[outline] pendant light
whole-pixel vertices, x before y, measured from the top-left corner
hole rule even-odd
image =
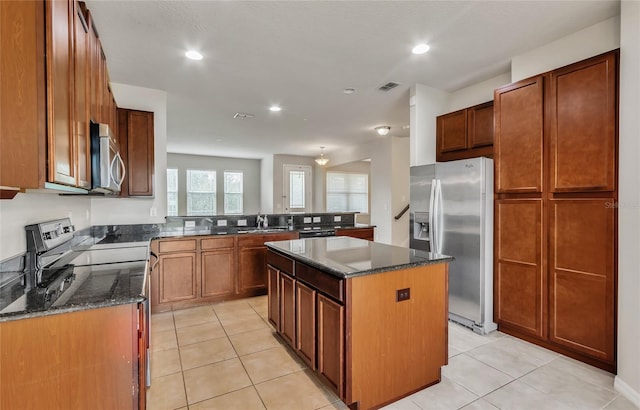
[[[321,148],[321,152],[320,157],[316,158],[315,161],[318,165],[322,166],[326,165],[329,161],[329,159],[325,157],[323,151],[324,147],[323,146],[319,148]]]

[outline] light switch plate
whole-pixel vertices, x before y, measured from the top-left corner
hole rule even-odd
[[[318,223],[321,222],[321,217],[317,216],[315,217],[313,217],[313,221],[314,223]]]
[[[304,221],[305,225],[307,223],[311,223],[312,219],[311,217],[304,217]]]
[[[334,216],[334,222],[341,222],[341,216]]]
[[[242,219],[238,220],[237,226],[247,226],[247,220],[245,219]]]
[[[195,227],[195,221],[191,220],[188,220],[184,222],[184,227],[187,228],[191,228]]]
[[[217,220],[217,226],[227,226],[227,220]]]

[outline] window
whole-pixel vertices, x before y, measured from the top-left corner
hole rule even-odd
[[[167,169],[167,216],[178,216],[178,169]]]
[[[224,171],[224,214],[243,214],[243,172],[238,172]]]
[[[192,216],[216,215],[216,172],[204,170],[187,170],[187,215]]]
[[[347,173],[337,172],[327,172],[327,193],[326,197],[327,207],[327,212],[357,212],[368,213],[368,174]]]

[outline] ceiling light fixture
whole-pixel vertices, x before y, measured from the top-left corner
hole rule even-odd
[[[329,161],[329,159],[325,157],[323,151],[324,147],[323,146],[319,148],[321,148],[321,152],[320,157],[316,158],[315,161],[318,165],[322,166],[326,165]]]
[[[193,60],[201,60],[203,59],[203,55],[199,52],[194,50],[190,50],[186,52],[185,51],[185,56],[190,59]]]
[[[417,45],[412,49],[412,53],[415,54],[423,54],[429,51],[430,47],[429,45],[423,43]]]
[[[272,105],[269,109],[270,111],[275,112],[279,112],[283,109],[281,107],[276,105]]]
[[[345,88],[343,91],[344,94],[351,94],[355,93],[356,89],[354,88]]]
[[[383,136],[387,135],[390,131],[391,127],[389,126],[380,126],[375,128],[376,132],[381,136]]]

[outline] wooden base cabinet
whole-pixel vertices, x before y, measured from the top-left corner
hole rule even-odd
[[[374,227],[368,228],[344,228],[336,229],[335,236],[346,236],[373,241],[374,241]]]
[[[280,323],[275,329],[292,347],[296,353],[318,377],[346,403],[352,408],[367,409],[378,408],[441,380],[440,368],[447,363],[447,331],[448,327],[447,286],[447,264],[443,263],[350,278],[342,279],[270,250],[267,256],[270,285],[279,279],[280,287],[269,286],[269,316],[271,324]],[[405,288],[411,289],[411,300],[396,302],[396,291]],[[295,335],[291,341],[289,321],[292,315],[288,310],[294,305]],[[293,301],[290,292],[292,285],[295,290]],[[280,312],[279,317],[274,314],[276,310]]]

